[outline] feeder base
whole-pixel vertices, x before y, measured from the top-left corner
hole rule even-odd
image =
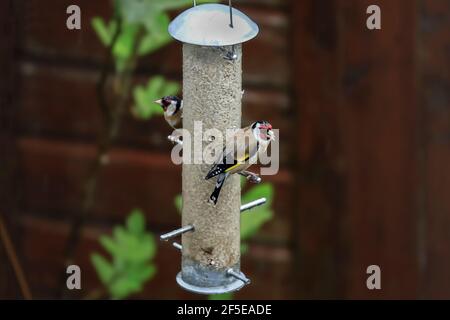
[[[182,278],[181,272],[177,274],[176,280],[179,286],[188,291],[199,294],[204,294],[208,295],[213,294],[220,294],[232,292],[240,290],[245,284],[243,281],[237,279],[234,281],[225,285],[214,287],[200,287],[189,284],[185,282]]]

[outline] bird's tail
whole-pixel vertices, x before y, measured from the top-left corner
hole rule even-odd
[[[214,191],[213,191],[211,195],[210,194],[209,202],[214,204],[215,205],[217,204],[218,198],[224,183],[229,173],[223,173],[218,176]]]

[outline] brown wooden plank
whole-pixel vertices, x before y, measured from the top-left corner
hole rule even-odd
[[[13,5],[12,1],[3,1],[0,6],[0,36],[2,40],[0,43],[0,69],[2,73],[0,81],[0,165],[1,169],[0,180],[0,211],[10,212],[12,209],[11,197],[8,193],[13,190],[14,153],[13,133],[15,129],[14,113],[15,109],[15,101],[14,93],[16,82],[16,75],[14,49],[15,43],[16,29],[13,23]]]
[[[181,192],[181,168],[172,164],[169,154],[150,153],[120,148],[114,148],[111,153],[109,165],[101,172],[95,204],[90,219],[106,221],[121,221],[134,207],[141,207],[149,216],[150,224],[157,230],[177,226],[180,222],[180,218],[174,206],[174,197]],[[69,144],[65,142],[26,138],[21,138],[18,145],[20,155],[19,162],[20,177],[19,185],[21,210],[66,219],[80,209],[82,186],[87,173],[87,168],[94,155],[94,147],[83,144]],[[278,175],[264,177],[264,181],[274,183],[276,195],[274,206],[275,218],[265,226],[259,235],[260,240],[286,243],[289,239],[289,223],[291,215],[292,195],[291,189],[292,181],[289,170],[282,170]]]
[[[450,223],[450,205],[448,193],[450,182],[450,149],[448,144],[431,144],[427,147],[426,180],[426,211],[424,249],[425,251],[421,257],[423,265],[421,276],[421,284],[422,288],[421,297],[428,299],[448,299],[450,296],[449,286],[450,282],[449,265],[449,250],[450,236],[448,231]]]
[[[283,8],[287,6],[288,5],[290,0],[240,0],[239,2],[234,4],[239,10],[240,5],[265,6],[278,8],[279,7]],[[224,1],[220,1],[225,4],[228,2]]]
[[[0,246],[0,299],[24,299],[15,273],[11,261],[11,256],[15,254],[14,242],[15,238],[10,236],[15,230],[9,218],[14,215],[14,205],[16,196],[14,179],[15,165],[15,158],[14,137],[13,133],[15,129],[14,115],[15,105],[14,92],[16,81],[15,54],[16,27],[14,24],[13,0],[0,1],[0,68],[2,75],[0,78],[0,188],[0,217],[2,220],[2,227],[5,228],[9,239],[1,237]],[[4,242],[9,240],[12,242],[7,253],[7,244]],[[21,266],[20,256],[16,259]]]
[[[423,238],[422,248],[424,252],[420,254],[421,270],[421,298],[444,299],[450,298],[450,253],[448,249],[450,242],[450,235],[448,231],[450,224],[450,203],[448,193],[450,186],[450,68],[450,21],[447,16],[450,11],[450,5],[448,1],[430,0],[432,1],[420,1],[419,22],[420,20],[419,37],[421,52],[419,56],[420,88],[420,99],[425,125],[424,148],[424,184],[425,192],[423,213],[421,219],[423,225],[421,229]]]
[[[342,285],[345,260],[340,251],[341,241],[341,226],[345,208],[345,182],[342,171],[342,158],[338,130],[339,90],[338,83],[339,79],[337,10],[336,1],[292,1],[291,20],[297,22],[292,26],[293,42],[295,81],[292,82],[294,87],[298,129],[296,147],[299,171],[296,179],[297,209],[293,228],[296,235],[296,271],[295,275],[300,298],[339,298],[343,296]]]
[[[109,17],[111,13],[110,2],[82,0],[75,1],[63,0],[47,0],[44,6],[41,1],[33,0],[17,1],[18,10],[22,13],[19,17],[20,35],[19,45],[26,56],[55,60],[65,60],[98,64],[104,59],[105,50],[97,39],[90,26],[90,20],[95,16]],[[285,14],[281,11],[268,8],[261,8],[243,5],[238,7],[257,21],[261,28],[261,33],[251,44],[245,46],[244,64],[245,68],[244,82],[255,84],[268,83],[275,86],[282,86],[287,83],[288,68],[287,33],[287,22]],[[173,42],[172,44],[149,57],[144,58],[142,62],[143,68],[157,73],[181,74],[181,49],[178,43]],[[71,4],[78,4],[82,11],[82,31],[70,31],[65,27],[67,18],[66,9]]]
[[[415,93],[417,88],[415,82],[415,48],[416,2],[399,1],[375,1],[382,9],[382,31],[369,31],[365,26],[367,17],[365,9],[374,2],[369,0],[339,1],[342,18],[341,32],[342,92],[340,123],[343,147],[346,157],[345,166],[348,182],[348,218],[347,222],[350,260],[347,272],[347,296],[351,298],[416,298],[418,293],[417,218],[418,212],[416,199],[419,191],[417,184],[418,157],[417,150],[419,143],[417,132],[418,124],[418,112]],[[366,267],[372,264],[380,265],[382,272],[382,290],[369,291],[366,286]]]
[[[19,132],[22,134],[63,138],[92,141],[102,128],[95,87],[98,75],[96,72],[64,67],[48,67],[31,63],[22,63],[20,70],[21,78],[17,102]],[[293,130],[294,125],[291,121],[291,114],[290,103],[288,95],[278,90],[269,90],[246,90],[243,103],[243,126],[259,119],[267,119],[281,131],[283,142],[280,146],[281,160],[282,164],[291,163],[293,151],[289,146],[294,137]],[[139,121],[132,117],[128,111],[121,128],[118,144],[166,152],[170,152],[171,145],[166,138],[171,132],[170,128],[161,117],[155,117],[149,121]],[[138,77],[136,83],[146,82],[146,78]]]
[[[52,298],[51,294],[45,293],[53,291],[59,278],[54,276],[59,274],[62,266],[62,257],[63,244],[67,236],[67,225],[49,220],[35,218],[24,215],[20,220],[22,235],[20,249],[22,254],[26,257],[27,267],[27,273],[32,281],[33,291],[38,294],[37,298]],[[235,298],[250,299],[283,299],[288,298],[290,293],[289,289],[290,277],[289,273],[290,257],[290,252],[282,248],[272,248],[257,246],[251,246],[248,255],[243,259],[242,268],[252,280],[252,286],[242,289]],[[202,297],[182,291],[176,284],[175,277],[180,267],[180,253],[167,243],[158,242],[158,250],[155,261],[158,271],[156,277],[146,285],[144,291],[135,297],[151,299],[189,299]],[[99,282],[90,261],[90,256],[94,251],[106,254],[99,246],[97,239],[100,234],[109,233],[109,229],[94,227],[85,227],[83,231],[82,240],[77,250],[75,261],[82,269],[82,291],[74,294],[79,297],[86,296],[91,290],[98,287]]]
[[[414,81],[414,49],[415,3],[402,1],[376,1],[383,9],[382,31],[370,32],[366,27],[366,9],[373,1],[337,1],[302,1],[293,3],[293,19],[300,22],[294,26],[297,41],[293,42],[296,61],[295,73],[298,77],[295,87],[297,93],[299,130],[298,155],[302,169],[298,179],[299,207],[297,247],[300,291],[303,297],[394,298],[412,298],[417,296],[418,274],[416,218],[418,213],[416,203],[418,193],[417,182],[417,107],[414,94],[416,87]],[[366,286],[366,267],[376,263],[382,268],[382,291],[369,291]]]

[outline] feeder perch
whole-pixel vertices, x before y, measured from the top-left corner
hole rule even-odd
[[[192,225],[188,225],[179,229],[174,230],[168,233],[161,235],[160,238],[161,241],[167,241],[170,239],[183,234],[184,233],[194,231],[194,226]]]
[[[176,242],[175,242],[171,245],[173,245],[173,247],[179,250],[182,250],[182,245]]]
[[[241,206],[240,208],[240,212],[244,212],[248,210],[250,210],[254,208],[262,205],[266,203],[267,202],[266,198],[261,198],[257,200],[256,200]]]
[[[240,270],[240,229],[241,193],[239,175],[233,175],[228,178],[221,192],[221,196],[216,206],[211,205],[207,201],[215,185],[215,179],[206,182],[205,177],[211,166],[210,164],[195,164],[194,159],[202,159],[202,151],[194,147],[194,140],[200,138],[203,142],[203,151],[209,142],[204,140],[201,133],[194,132],[194,122],[201,122],[203,131],[210,129],[220,130],[225,138],[227,129],[241,128],[242,70],[242,43],[254,38],[259,32],[258,26],[243,13],[233,8],[230,0],[230,5],[212,4],[197,5],[187,10],[174,19],[169,26],[169,32],[172,37],[183,43],[183,128],[191,133],[191,164],[183,163],[182,174],[182,194],[183,198],[182,221],[183,226],[192,226],[191,232],[182,232],[182,244],[174,244],[182,253],[181,271],[177,276],[176,280],[181,287],[189,291],[202,294],[217,294],[236,291],[250,282]]]

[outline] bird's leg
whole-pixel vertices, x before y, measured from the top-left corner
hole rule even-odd
[[[253,183],[258,184],[262,181],[261,177],[257,174],[253,173],[249,171],[241,171],[243,172],[239,172],[239,174],[247,178],[247,180],[248,180]]]

